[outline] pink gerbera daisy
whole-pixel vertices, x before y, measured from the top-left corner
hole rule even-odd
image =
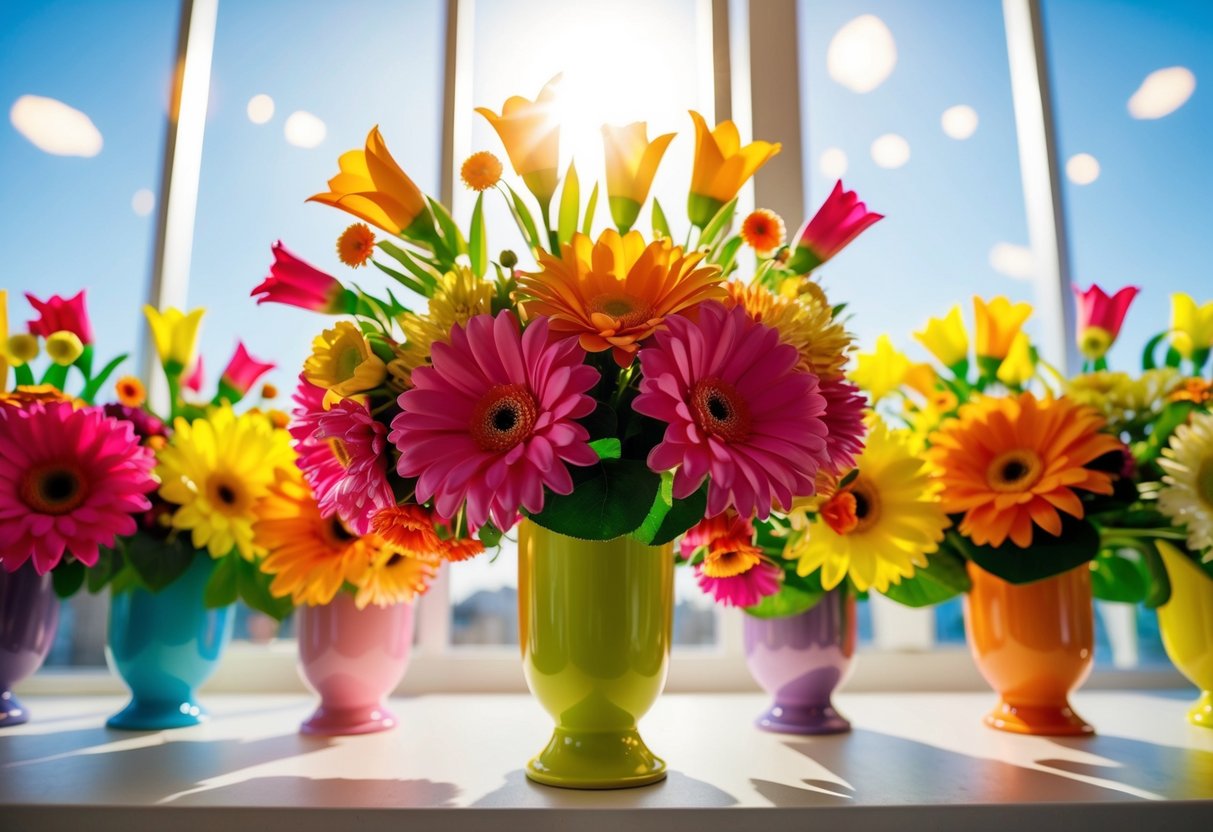
[[[706,512],[712,517],[733,506],[742,516],[767,518],[775,501],[787,511],[794,497],[812,495],[816,470],[828,460],[824,397],[818,392],[818,376],[796,368],[799,358],[796,348],[780,342],[778,331],[750,319],[740,306],[728,311],[715,302],[702,305],[697,322],[673,316],[640,355],[643,377],[633,409],[668,424],[663,439],[649,454],[648,466],[657,473],[676,468],[672,495],[682,499],[693,493],[710,473]]]
[[[335,512],[356,534],[363,535],[370,531],[370,517],[378,510],[395,505],[395,499],[386,475],[387,428],[372,417],[364,405],[351,399],[343,399],[332,405],[331,409],[317,417],[312,439],[327,445],[342,470],[340,477],[328,479],[325,490],[314,490],[322,515],[328,517]]]
[[[820,382],[819,391],[826,401],[826,408],[822,417],[829,431],[826,437],[826,449],[828,460],[825,467],[835,475],[843,473],[855,467],[855,457],[863,451],[865,432],[864,415],[867,402],[857,387],[841,378]]]
[[[763,597],[774,594],[780,590],[782,570],[768,559],[754,541],[756,533],[751,522],[728,510],[720,515],[703,520],[685,534],[680,545],[681,554],[686,560],[702,553],[702,559],[694,568],[698,584],[703,591],[724,606],[748,607],[758,603]]]
[[[574,487],[567,465],[588,466],[598,462],[585,428],[574,421],[593,412],[596,401],[586,393],[599,379],[598,371],[584,364],[585,353],[574,338],[550,342],[547,318],[537,318],[521,332],[515,315],[504,311],[496,316],[480,315],[452,329],[450,344],[435,343],[430,366],[417,369],[412,376],[414,387],[398,396],[402,412],[395,417],[389,437],[401,453],[397,468],[402,477],[417,477],[416,496],[420,503],[435,497],[436,514],[448,521],[466,504],[468,524],[477,529],[490,519],[502,530],[513,527],[521,507],[534,514],[543,509],[545,487],[558,494],[569,494]]]
[[[32,557],[36,571],[42,575],[55,567],[68,552],[88,567],[97,563],[100,546],[113,547],[116,537],[136,532],[134,515],[151,508],[146,494],[157,486],[150,473],[154,464],[152,452],[140,444],[130,423],[108,417],[98,408],[74,409],[70,402],[35,403],[23,408],[0,408],[0,555],[0,562],[8,572],[14,571]]]
[[[332,446],[315,436],[320,420],[325,414],[324,403],[324,389],[312,384],[300,374],[298,385],[292,399],[295,404],[288,430],[293,440],[293,445],[297,455],[296,464],[316,495],[328,493],[337,487],[346,471],[334,454]],[[331,511],[323,516],[331,516]]]

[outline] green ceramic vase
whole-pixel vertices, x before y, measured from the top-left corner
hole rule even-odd
[[[648,547],[626,536],[609,541],[586,541],[564,536],[523,520],[519,535],[519,632],[525,675],[532,692],[557,723],[550,743],[527,765],[527,776],[542,784],[570,788],[600,789],[642,786],[664,779],[666,764],[649,750],[637,731],[637,723],[657,699],[666,680],[671,640],[674,584],[672,546]]]

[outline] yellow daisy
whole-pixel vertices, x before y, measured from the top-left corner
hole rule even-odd
[[[936,551],[950,522],[939,501],[939,488],[932,481],[923,461],[911,450],[906,432],[892,430],[877,419],[871,423],[864,450],[857,462],[858,476],[824,503],[813,518],[795,523],[802,530],[792,534],[783,557],[798,560],[797,571],[802,576],[820,569],[823,588],[832,589],[849,575],[859,592],[873,587],[882,592],[913,574],[916,567],[926,566],[928,554]]]
[[[388,546],[380,550],[369,567],[355,583],[357,590],[355,601],[359,609],[371,604],[379,606],[388,606],[402,602],[410,602],[417,596],[425,593],[436,574],[440,560],[437,555],[413,553]]]
[[[304,364],[304,375],[309,382],[344,398],[374,389],[383,383],[387,375],[385,362],[374,353],[368,341],[356,325],[348,321],[340,321],[332,328],[324,331],[313,340],[313,351]]]
[[[213,557],[224,557],[236,549],[244,559],[251,559],[261,551],[255,542],[252,528],[257,501],[266,495],[275,477],[275,469],[294,465],[287,431],[274,429],[266,419],[254,414],[237,415],[226,404],[205,418],[190,422],[179,417],[175,422],[173,434],[167,445],[158,452],[156,474],[161,482],[160,495],[166,500],[179,506],[172,516],[172,528],[190,531],[194,548],[208,550]]]
[[[1159,509],[1177,524],[1186,527],[1188,545],[1193,550],[1205,552],[1205,560],[1211,556],[1207,550],[1213,549],[1213,413],[1194,413],[1187,424],[1178,426],[1158,463],[1166,472],[1158,499]]]
[[[397,319],[406,337],[405,344],[397,351],[397,358],[390,362],[389,372],[406,386],[410,383],[411,371],[428,362],[433,344],[437,342],[449,343],[452,328],[457,325],[464,325],[474,316],[491,312],[494,285],[476,276],[470,269],[461,266],[443,276],[437,291],[430,299],[427,314],[421,315],[407,311]]]
[[[800,355],[802,368],[817,375],[824,381],[840,378],[852,346],[851,338],[841,323],[833,318],[831,308],[823,295],[808,293],[791,297],[774,294],[762,286],[730,281],[727,285],[729,296],[726,306],[742,306],[752,319],[778,330],[782,341],[796,347]]]

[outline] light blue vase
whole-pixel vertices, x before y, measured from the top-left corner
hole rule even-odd
[[[106,660],[131,689],[132,701],[106,722],[108,727],[129,730],[160,730],[195,725],[207,719],[207,713],[196,701],[196,689],[212,675],[231,636],[234,618],[232,608],[206,609],[202,594],[216,563],[205,553],[199,553],[186,572],[157,594],[140,588],[112,594]]]

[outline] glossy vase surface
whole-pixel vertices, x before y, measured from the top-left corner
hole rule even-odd
[[[773,699],[771,707],[757,719],[758,726],[769,731],[794,734],[833,734],[850,730],[850,724],[833,706],[831,696],[849,672],[854,657],[857,633],[856,604],[854,595],[833,589],[810,609],[797,615],[779,618],[758,618],[746,615],[744,621],[744,641],[747,664],[753,677]]]
[[[1095,730],[1072,710],[1068,697],[1090,674],[1094,653],[1094,617],[1090,570],[1086,564],[1051,578],[1020,585],[1012,584],[969,562],[968,570],[973,585],[965,600],[965,624],[970,648],[980,673],[1001,697],[997,707],[984,719],[989,726],[1014,733],[1061,736],[1090,734]]]
[[[232,606],[208,610],[203,603],[203,591],[216,563],[205,553],[198,553],[187,571],[157,594],[141,588],[112,594],[106,655],[109,663],[131,690],[131,702],[106,722],[108,727],[130,730],[158,730],[196,725],[208,716],[197,700],[196,689],[213,674],[232,632],[234,617]]]
[[[1170,599],[1157,610],[1161,636],[1167,654],[1178,670],[1201,690],[1199,698],[1188,713],[1188,719],[1194,725],[1213,729],[1213,579],[1181,552],[1165,541],[1158,541],[1158,549],[1164,561],[1171,586]]]
[[[26,723],[29,718],[28,712],[13,693],[12,687],[38,670],[52,646],[58,627],[60,603],[54,591],[51,574],[38,575],[30,560],[12,573],[0,569],[0,728]]]
[[[533,694],[557,722],[551,741],[527,766],[527,777],[544,784],[572,788],[621,788],[655,783],[666,776],[666,764],[649,750],[637,731],[638,720],[649,710],[663,688],[667,673],[672,632],[674,566],[671,545],[650,548],[626,536],[609,541],[585,541],[568,537],[523,520],[519,534],[519,634],[526,679]]]
[[[320,697],[320,705],[301,727],[302,733],[317,735],[347,735],[371,733],[396,727],[397,719],[386,705],[386,698],[404,676],[409,660],[413,635],[414,613],[412,604],[400,603],[388,607],[368,606],[360,611],[349,593],[340,591],[328,605],[301,607],[298,629],[299,670],[308,687]]]

